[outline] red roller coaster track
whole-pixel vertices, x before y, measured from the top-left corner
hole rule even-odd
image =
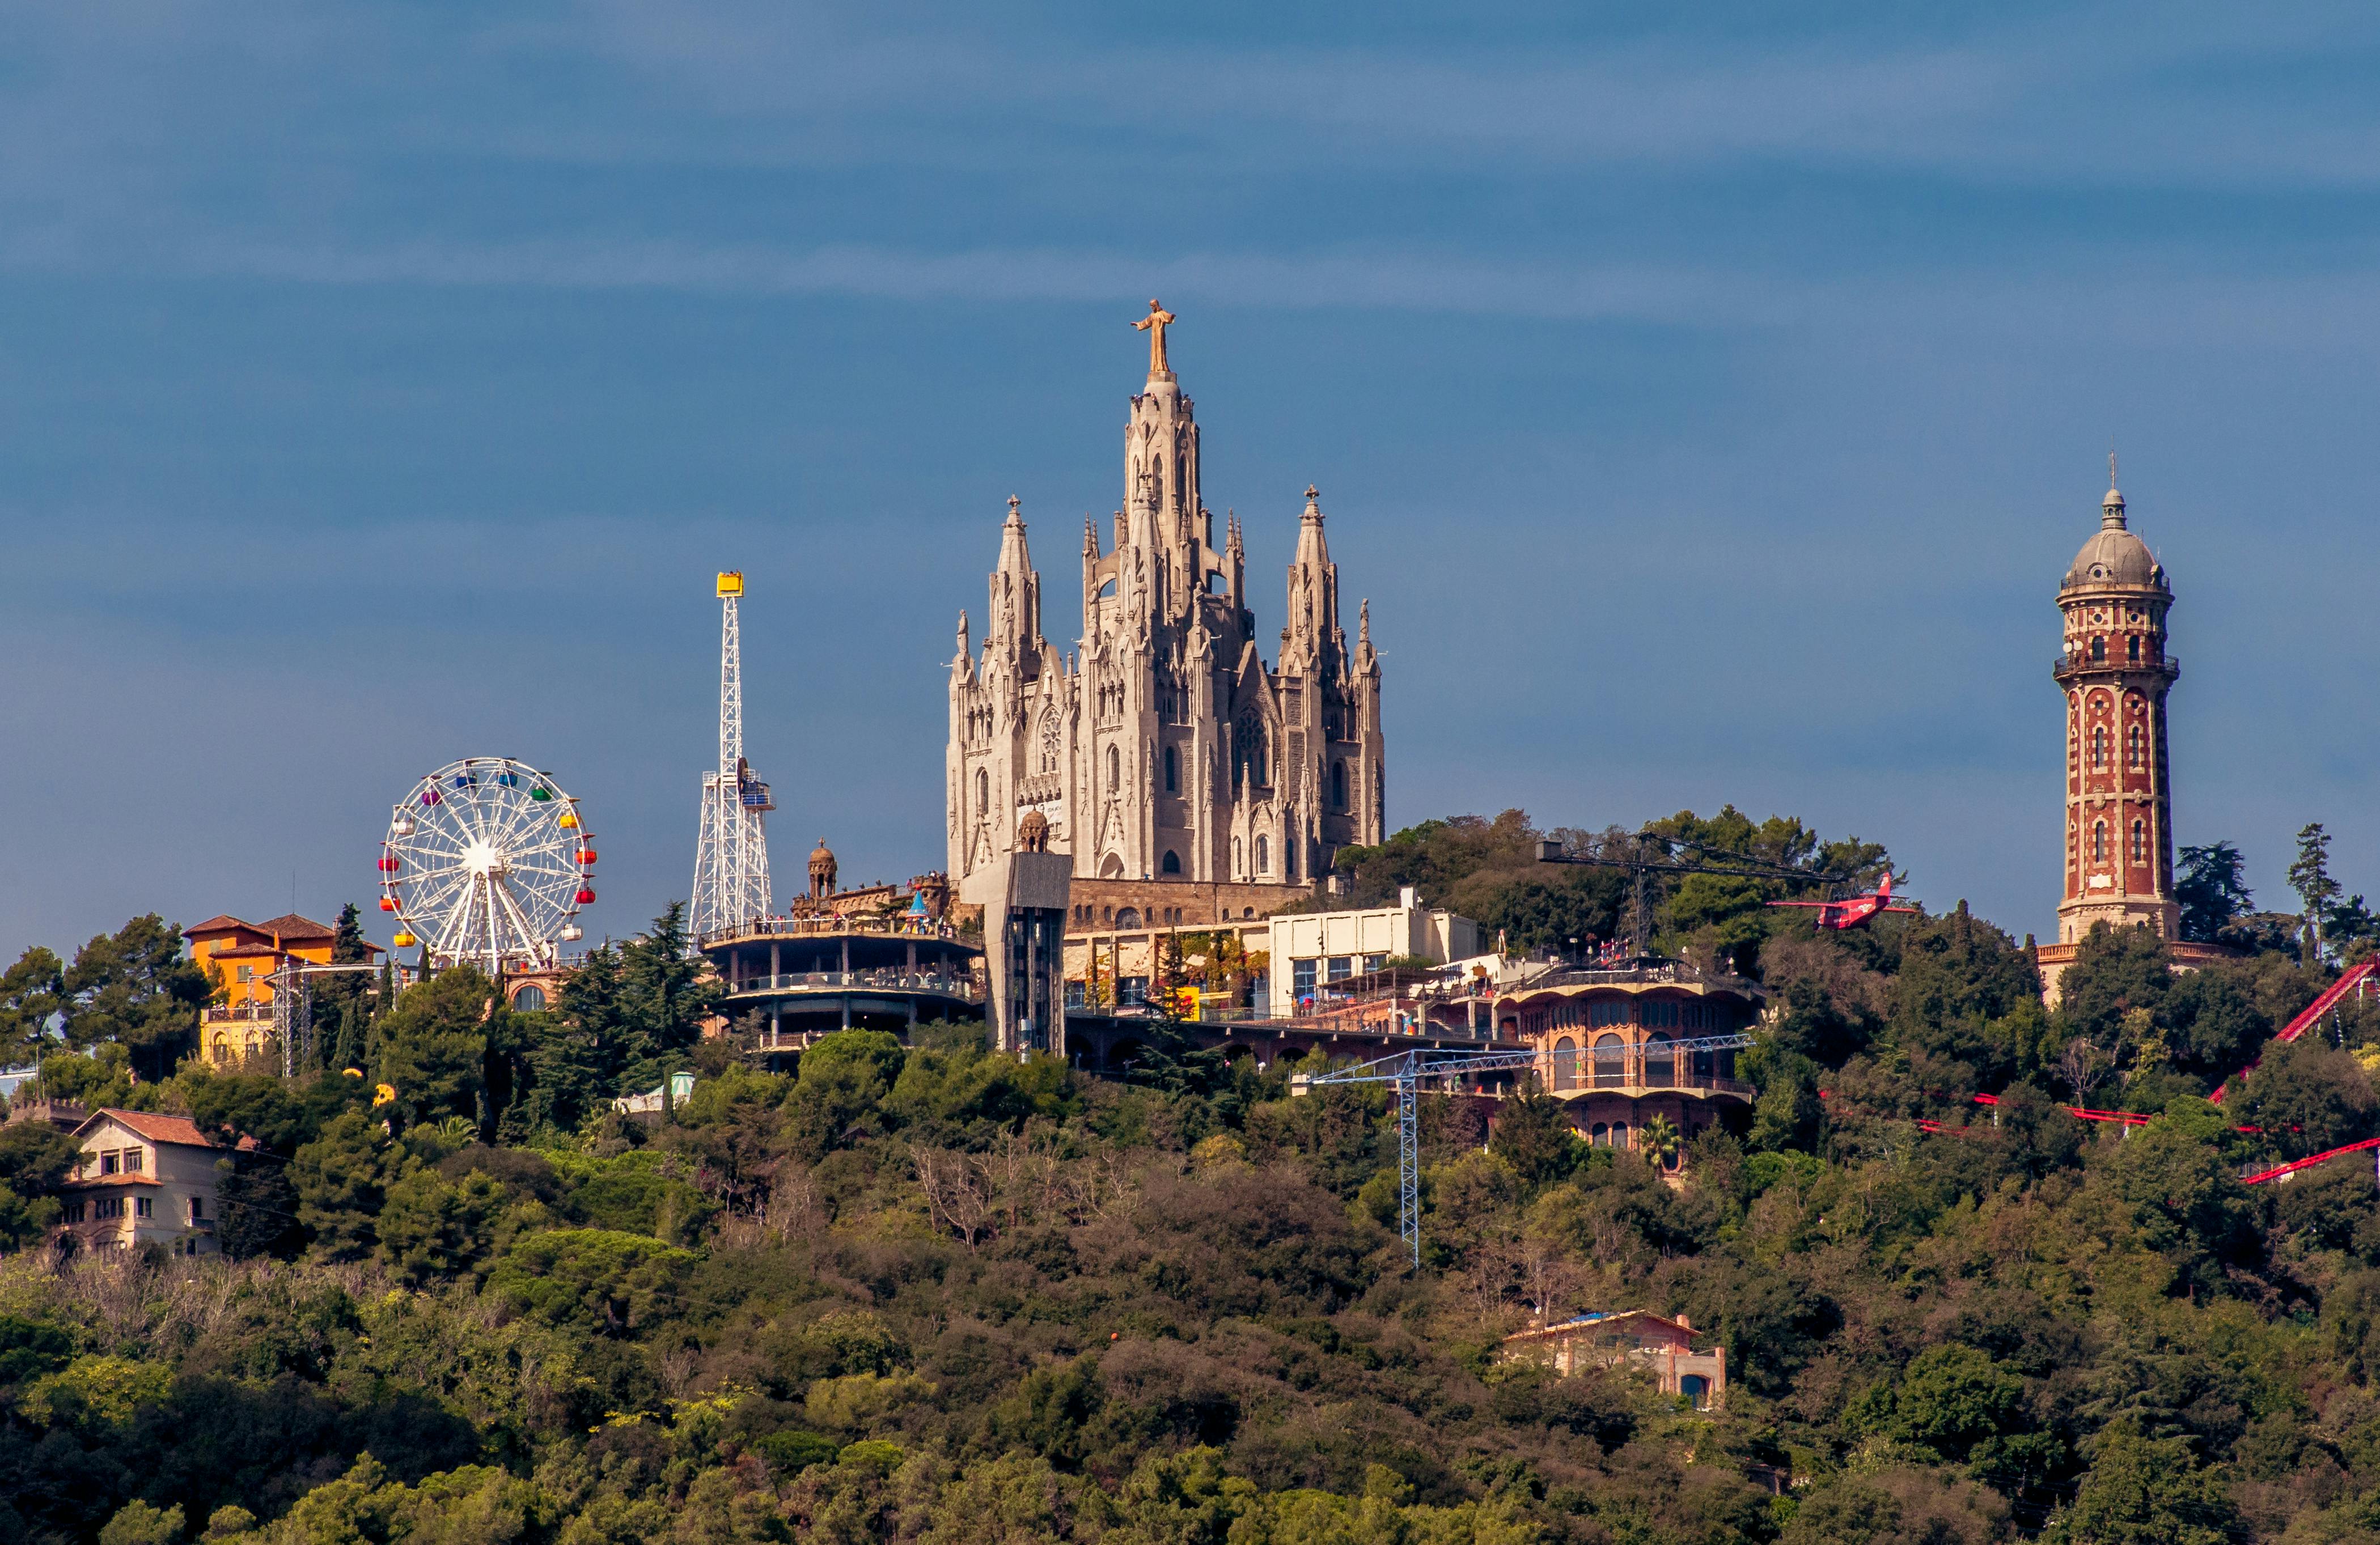
[[[2275,1039],[2280,1042],[2294,1042],[2337,1007],[2350,993],[2357,990],[2373,975],[2375,966],[2380,964],[2380,956],[2368,958],[2347,970],[2342,976],[2277,1033]],[[2230,1083],[2251,1072],[2259,1065],[2252,1061],[2216,1089],[2209,1097],[2210,1103],[2220,1104]]]

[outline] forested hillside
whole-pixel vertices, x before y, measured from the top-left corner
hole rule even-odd
[[[1735,928],[1779,1010],[1744,1066],[1763,1092],[1742,1131],[1701,1138],[1674,1188],[1629,1154],[1578,1144],[1549,1101],[1430,1100],[1424,1112],[1426,1264],[1412,1271],[1394,1239],[1394,1124],[1378,1094],[1289,1095],[1286,1073],[1165,1045],[1130,1086],[985,1055],[970,1028],[828,1037],[787,1077],[751,1071],[726,1043],[696,1043],[705,990],[650,939],[613,955],[548,1014],[512,1015],[468,969],[356,1011],[364,1077],[145,1076],[89,1019],[44,1065],[43,1083],[93,1102],[176,1110],[259,1142],[225,1178],[225,1259],[68,1260],[44,1247],[61,1143],[31,1122],[0,1129],[0,1538],[107,1541],[1107,1540],[1111,1545],[1346,1541],[1883,1542],[2380,1540],[2380,1199],[2369,1153],[2278,1185],[2241,1186],[2241,1169],[2380,1131],[2380,1017],[2351,1011],[2293,1046],[2265,1043],[2334,973],[2277,948],[2178,977],[2148,937],[2091,939],[2053,1015],[2021,945],[1961,908],[1836,937],[1691,896],[1663,898],[1666,937]],[[1534,1316],[1641,1307],[1690,1317],[1730,1358],[1726,1406],[1697,1414],[1618,1371],[1558,1377],[1496,1354]],[[610,1094],[697,1067],[694,1093],[650,1123],[609,1113]],[[2073,1101],[2156,1115],[2130,1132],[2071,1119]],[[2203,1095],[2261,1053],[2261,1067],[2216,1107]],[[137,984],[109,1011],[139,1026]]]

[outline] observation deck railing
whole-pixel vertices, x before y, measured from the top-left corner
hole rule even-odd
[[[963,935],[956,926],[946,922],[919,921],[904,918],[883,919],[859,916],[785,917],[757,918],[703,934],[697,939],[698,947],[705,948],[735,940],[756,938],[815,937],[861,934],[886,937],[930,939],[974,944],[979,941]]]
[[[863,991],[923,993],[955,998],[971,1003],[981,1003],[987,995],[986,985],[970,976],[941,972],[910,972],[894,967],[848,972],[810,972],[746,977],[728,984],[730,997],[759,994]]]

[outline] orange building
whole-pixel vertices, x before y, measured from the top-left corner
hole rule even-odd
[[[287,964],[331,964],[335,929],[293,912],[255,923],[222,914],[184,930],[194,961],[215,980],[221,999],[201,1011],[200,1030],[200,1056],[210,1066],[230,1067],[266,1054],[273,1035],[274,989],[270,977]],[[365,943],[368,961],[382,953],[379,947]]]

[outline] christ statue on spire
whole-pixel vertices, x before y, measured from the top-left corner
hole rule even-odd
[[[1166,350],[1165,328],[1175,320],[1173,314],[1163,309],[1156,298],[1149,300],[1149,314],[1131,324],[1135,330],[1148,331],[1150,335],[1150,374],[1152,378],[1171,375]]]

